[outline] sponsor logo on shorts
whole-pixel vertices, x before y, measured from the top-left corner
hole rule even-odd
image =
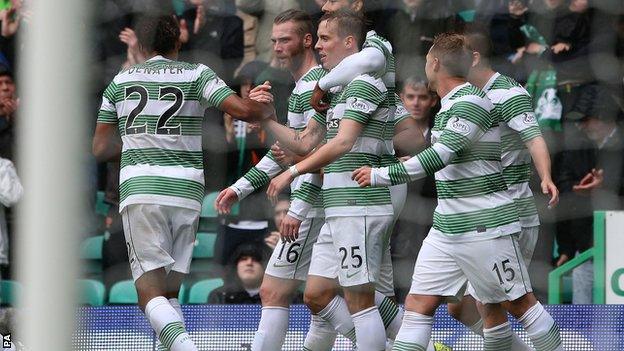
[[[504,290],[506,294],[508,293],[514,288],[515,284],[512,285],[512,286],[507,289],[506,287]]]
[[[288,267],[292,265],[290,264],[278,264],[276,261],[273,265],[273,267],[277,268]]]
[[[348,273],[346,274],[346,278],[348,278],[348,279],[360,273],[362,271],[360,270],[357,271],[352,273]]]

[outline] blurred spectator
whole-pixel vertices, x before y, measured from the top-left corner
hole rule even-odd
[[[487,28],[492,42],[492,52],[491,63],[494,70],[501,73],[512,77],[521,82],[525,82],[528,75],[521,64],[525,49],[526,39],[521,29],[526,24],[528,17],[528,0],[499,0],[497,1],[482,1],[477,11],[476,20],[476,24],[480,27]]]
[[[593,247],[593,210],[623,210],[624,182],[624,133],[618,123],[622,116],[621,103],[608,90],[600,86],[592,85],[584,88],[572,111],[565,117],[572,121],[576,121],[580,131],[586,136],[583,148],[565,151],[562,157],[561,169],[558,179],[558,185],[562,192],[561,205],[558,212],[557,239],[560,254],[556,265],[561,265],[577,254]],[[573,274],[574,288],[574,303],[591,303],[591,292],[592,284],[591,263],[578,268]],[[583,140],[582,136],[568,133],[569,143],[577,145]]]
[[[274,207],[274,223],[275,227],[274,230],[269,233],[267,237],[265,237],[265,242],[270,249],[273,250],[277,244],[281,237],[279,231],[283,218],[287,215],[290,204],[290,201],[288,197],[284,195],[280,195],[277,202]]]
[[[407,184],[408,192],[404,208],[392,237],[391,242],[395,290],[399,301],[403,301],[411,286],[411,275],[418,252],[433,222],[433,213],[437,204],[437,196],[435,186],[435,180],[433,175]],[[433,127],[434,117],[439,108],[437,95],[428,89],[427,82],[415,77],[410,77],[405,80],[400,96],[404,106],[420,127],[426,140],[426,146],[431,145],[431,128]]]
[[[9,263],[9,236],[6,218],[5,217],[5,209],[14,206],[21,198],[23,193],[23,189],[15,168],[12,162],[8,159],[0,158],[0,266],[6,267]]]
[[[274,18],[280,13],[289,9],[299,9],[300,7],[297,0],[236,0],[236,5],[238,9],[248,14],[258,17],[258,32],[256,36],[255,50],[257,55],[257,59],[267,62],[271,60],[271,44],[270,37]]]
[[[244,55],[244,41],[243,20],[236,16],[236,8],[233,0],[191,0],[189,6],[180,17],[181,32],[189,36],[181,50],[181,58],[189,62],[203,63],[210,66],[215,72],[220,77],[229,84],[233,83],[234,72],[241,62]]]
[[[20,26],[29,22],[32,15],[31,11],[25,6],[23,0],[11,0],[9,7],[0,11],[0,64],[4,64],[8,67],[17,68],[17,50],[21,47],[17,45],[18,42],[16,37],[18,33]]]
[[[208,303],[213,304],[261,304],[259,292],[264,273],[264,268],[266,264],[267,253],[264,249],[264,245],[256,243],[246,243],[239,246],[232,255],[228,265],[224,277],[224,286],[214,290],[208,297]]]
[[[437,34],[461,29],[463,22],[455,13],[451,12],[445,1],[433,0],[402,0],[402,6],[390,19],[386,29],[387,39],[391,42],[397,63],[397,79],[398,83],[408,76],[415,74],[424,75],[424,57],[433,43],[433,39]]]
[[[227,217],[224,225],[220,226],[217,241],[217,257],[223,265],[238,245],[248,242],[263,243],[268,233],[269,223],[268,219],[272,217],[271,207],[264,190],[253,193],[240,202],[240,209],[238,215],[231,215]],[[226,115],[224,119],[227,140],[229,145],[227,173],[227,184],[232,183],[257,163],[268,150],[266,133],[257,126],[233,119]],[[252,61],[241,68],[237,78],[241,88],[240,92],[242,97],[248,97],[249,91],[255,86],[254,82],[268,65],[262,61]]]
[[[0,157],[5,159],[14,160],[14,144],[15,146],[14,133],[15,117],[19,104],[19,100],[16,95],[16,87],[13,78],[12,72],[5,66],[0,65]]]

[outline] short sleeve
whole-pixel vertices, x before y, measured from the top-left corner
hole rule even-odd
[[[224,100],[231,95],[236,93],[220,78],[210,68],[203,66],[204,68],[196,82],[197,90],[202,105],[209,107],[219,107]]]

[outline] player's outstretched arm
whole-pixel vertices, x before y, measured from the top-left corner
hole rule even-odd
[[[332,139],[302,161],[290,167],[288,172],[284,172],[280,175],[272,180],[267,191],[268,196],[274,198],[289,184],[300,174],[308,173],[316,171],[336,160],[351,150],[357,139],[365,126],[359,122],[343,118],[340,123],[338,134]]]
[[[280,142],[280,144],[296,154],[300,156],[305,156],[309,154],[324,140],[326,131],[326,126],[311,118],[306,127],[303,131],[297,131],[280,124],[276,121],[272,120],[265,120],[262,124],[265,130],[267,131]]]
[[[525,143],[531,155],[532,159],[541,181],[541,189],[543,194],[550,195],[549,205],[547,206],[552,207],[556,206],[559,200],[559,192],[551,177],[551,161],[547,145],[542,136],[538,136],[533,138]]]
[[[233,117],[240,120],[248,122],[259,122],[269,118],[275,115],[275,108],[271,101],[259,102],[246,98],[243,99],[236,95],[231,95],[223,101],[219,107],[220,110],[229,114]]]
[[[480,139],[490,126],[491,120],[489,112],[470,102],[461,102],[456,104],[451,111],[452,116],[448,121],[437,142],[410,159],[404,162],[380,168],[361,167],[353,172],[352,179],[356,180],[361,187],[372,186],[388,186],[410,182],[433,174],[452,162],[458,155],[473,143]]]
[[[368,47],[355,54],[349,56],[344,59],[328,73],[318,81],[311,98],[311,104],[314,109],[318,111],[325,111],[329,106],[321,101],[327,91],[336,86],[344,86],[351,82],[356,77],[362,74],[367,73],[379,72],[385,69],[385,57],[382,51],[375,47]]]
[[[118,160],[120,159],[121,151],[121,141],[117,134],[117,124],[101,123],[97,123],[92,145],[92,151],[95,157],[98,162],[106,162]]]

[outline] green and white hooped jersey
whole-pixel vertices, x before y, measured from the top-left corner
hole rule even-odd
[[[311,69],[298,80],[289,98],[288,111],[288,123],[291,128],[303,131],[311,117],[325,124],[325,116],[316,112],[309,103],[316,83],[327,72],[320,66],[316,66]],[[316,173],[299,175],[291,184],[291,204],[288,212],[292,217],[302,220],[306,218],[323,217],[324,213],[322,205],[321,190],[322,180],[320,174]],[[283,171],[281,167],[275,160],[270,150],[253,168],[229,188],[235,190],[240,200],[253,192],[269,183],[271,179]]]
[[[387,140],[388,130],[394,130],[393,118],[389,118],[389,110],[386,87],[381,79],[365,74],[357,77],[339,92],[334,90],[335,94],[332,98],[331,107],[327,113],[327,141],[337,136],[340,122],[345,119],[353,120],[364,125],[363,130],[350,151],[324,168],[323,191],[322,191],[326,217],[393,215],[393,208],[391,202],[389,189],[385,187],[375,188],[370,187],[360,188],[357,183],[351,179],[352,171],[364,165],[376,167],[380,166],[382,157],[387,156],[392,147],[391,140]]]
[[[381,77],[388,93],[387,96],[390,116],[393,116],[397,107],[400,102],[400,100],[396,94],[396,64],[392,46],[390,42],[378,34],[373,30],[367,32],[365,41],[363,44],[362,48],[372,47],[378,49],[383,53],[386,61],[384,71],[376,73],[376,76]]]
[[[487,239],[519,232],[520,227],[517,207],[509,194],[502,174],[501,157],[501,134],[498,114],[494,112],[494,107],[483,91],[466,82],[452,90],[441,101],[441,110],[435,117],[435,123],[432,129],[432,146],[428,148],[406,162],[375,170],[371,176],[373,185],[384,185],[405,183],[428,175],[435,174],[438,197],[438,205],[434,213],[432,233],[448,239],[466,241]]]
[[[363,48],[371,47],[377,49],[383,53],[386,61],[384,71],[376,73],[382,80],[388,92],[387,96],[389,109],[389,115],[394,118],[394,126],[405,118],[409,116],[396,92],[396,64],[392,46],[390,42],[378,34],[373,29],[367,32]],[[383,157],[382,162],[382,166],[388,166],[399,162],[398,158],[394,155],[394,149],[392,148],[390,154]],[[391,140],[394,135],[394,130],[391,130],[386,137]]]
[[[219,107],[224,100],[234,93],[211,69],[204,65],[173,61],[157,55],[141,64],[135,65],[119,73],[105,90],[97,123],[117,124],[123,144],[122,148],[120,178],[120,211],[129,204],[158,204],[200,210],[204,189],[201,127],[205,109],[212,106]]]
[[[527,91],[518,83],[510,77],[495,73],[487,83],[483,90],[494,105],[501,118],[501,134],[503,175],[510,193],[518,207],[519,214],[522,227],[531,227],[539,225],[539,218],[529,183],[531,175],[531,166],[532,158],[524,143],[542,135],[533,111],[531,97]]]

